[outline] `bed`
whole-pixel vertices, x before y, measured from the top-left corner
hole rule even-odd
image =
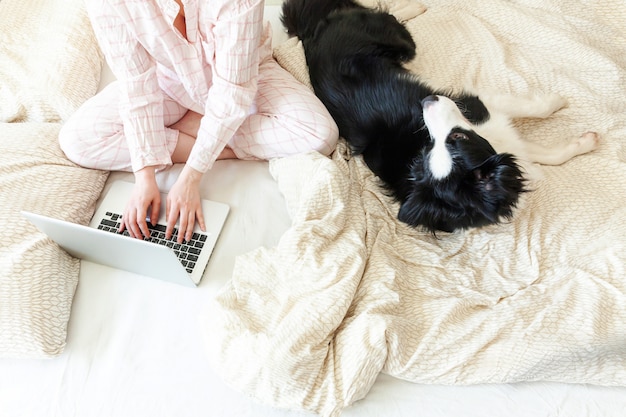
[[[334,416],[623,416],[626,409],[626,48],[626,6],[614,2],[491,0],[390,1],[382,4],[404,22],[417,40],[419,59],[409,65],[434,85],[523,94],[560,93],[569,104],[547,120],[519,120],[516,125],[527,139],[549,143],[568,140],[590,129],[602,135],[601,148],[558,167],[547,167],[510,222],[478,230],[435,236],[406,227],[395,219],[397,205],[381,192],[376,179],[342,142],[330,158],[313,153],[272,161],[220,161],[202,180],[203,197],[230,204],[231,212],[199,288],[190,289],[70,258],[18,215],[24,208],[86,224],[99,198],[113,180],[133,181],[130,174],[85,170],[66,160],[55,142],[59,127],[83,101],[112,79],[94,41],[81,1],[0,0],[0,214],[3,242],[0,246],[0,416],[18,416]],[[266,17],[273,26],[276,59],[305,84],[308,80],[301,45],[281,32],[278,1],[267,2]],[[158,182],[166,192],[182,169],[176,166],[159,174]]]

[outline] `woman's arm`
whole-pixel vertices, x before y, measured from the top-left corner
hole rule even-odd
[[[135,186],[123,214],[123,219],[120,231],[127,229],[132,237],[141,238],[150,234],[146,220],[146,214],[154,224],[159,216],[161,199],[155,176],[155,167],[167,165],[172,162],[166,144],[162,98],[156,75],[156,64],[134,35],[133,30],[133,18],[122,1],[110,0],[89,0],[87,6],[91,21],[100,46],[108,62],[120,85],[120,114],[124,127],[124,132],[129,148],[132,165],[135,176]]]
[[[216,0],[201,8],[200,26],[205,44],[205,54],[212,62],[212,84],[209,90],[208,98],[195,145],[187,163],[199,172],[204,172],[209,169],[242,123],[248,117],[257,92],[257,80],[259,68],[259,49],[263,28],[263,18],[264,0]]]
[[[164,166],[171,163],[170,155],[166,145],[166,138],[163,117],[163,101],[156,74],[156,62],[141,45],[133,32],[133,25],[135,17],[130,14],[124,1],[116,0],[90,0],[86,4],[98,42],[108,62],[120,85],[120,113],[124,126],[124,131],[130,151],[133,171],[137,171],[147,166]]]

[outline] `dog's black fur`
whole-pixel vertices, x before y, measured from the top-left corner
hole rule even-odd
[[[423,105],[438,98],[433,95],[445,95],[430,88],[401,65],[415,58],[416,46],[408,30],[391,15],[384,11],[365,8],[350,0],[285,0],[282,9],[282,21],[289,34],[302,39],[312,85],[316,94],[326,106],[338,125],[341,136],[347,140],[354,154],[361,154],[366,164],[384,183],[401,205],[397,218],[411,226],[422,226],[433,233],[489,225],[510,217],[525,187],[522,172],[513,155],[497,153],[487,141],[472,130],[458,126],[451,129],[444,144],[453,162],[451,170],[443,179],[433,176],[427,161],[434,142],[424,122]],[[466,119],[473,124],[482,124],[490,118],[489,111],[476,96],[462,94],[451,98],[456,102]]]

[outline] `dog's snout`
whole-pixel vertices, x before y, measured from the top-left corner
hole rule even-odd
[[[426,97],[421,101],[422,107],[426,107],[431,104],[438,101],[438,96],[434,95],[430,95]]]

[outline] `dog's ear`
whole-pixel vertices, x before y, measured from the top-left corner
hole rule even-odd
[[[472,170],[472,174],[473,187],[482,207],[483,215],[493,222],[497,222],[500,217],[509,218],[518,201],[520,194],[526,191],[525,184],[526,182],[521,169],[513,155],[504,153],[491,156],[478,167]]]
[[[401,221],[413,227],[423,226],[432,231],[433,217],[437,215],[432,202],[435,200],[434,191],[430,185],[425,170],[424,155],[414,159],[410,167],[410,175],[411,179],[407,181],[408,188],[404,192],[405,198],[401,199],[401,203],[397,218]]]
[[[521,170],[514,157],[509,154],[494,154],[477,167],[469,171],[464,179],[454,176],[443,182],[430,182],[426,178],[416,175],[420,180],[413,182],[411,189],[402,203],[398,215],[399,220],[414,227],[422,226],[433,233],[440,231],[450,232],[471,227],[480,227],[499,222],[503,218],[510,218],[518,201],[520,193],[525,192],[525,181]]]
[[[419,189],[414,189],[402,203],[397,218],[403,222],[414,227],[422,226],[430,232],[434,234],[438,231],[451,232],[458,228],[455,222],[458,218],[459,214],[454,208],[446,204],[444,200],[436,196],[433,189],[426,187]]]
[[[418,204],[420,199],[419,194],[413,192],[409,194],[407,199],[402,202],[398,213],[397,218],[401,221],[411,226],[415,227],[419,225],[423,224],[422,218],[428,216],[425,216],[426,209],[426,205],[422,204]]]

